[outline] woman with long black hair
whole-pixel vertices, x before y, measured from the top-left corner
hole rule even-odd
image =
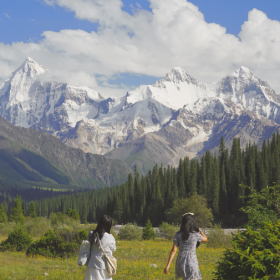
[[[207,238],[197,226],[193,213],[187,213],[183,215],[182,220],[180,231],[176,233],[173,242],[173,246],[169,258],[167,265],[164,270],[164,273],[167,274],[171,263],[176,253],[178,246],[179,248],[179,253],[176,262],[176,270],[175,268],[176,279],[191,280],[195,280],[202,279],[198,264],[196,253],[196,247],[202,242],[207,242]]]
[[[112,252],[116,250],[116,244],[115,239],[110,232],[112,225],[112,219],[107,215],[103,215],[99,220],[97,226],[95,230],[90,232],[88,236],[88,240],[91,244],[91,253],[89,261],[86,269],[85,276],[84,280],[111,280],[112,278],[108,276],[105,265],[104,259],[104,255],[102,251],[100,246],[100,242],[107,256],[112,256]]]

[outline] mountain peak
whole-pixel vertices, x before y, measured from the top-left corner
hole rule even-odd
[[[25,63],[29,62],[38,63],[30,57],[26,57],[28,58],[23,62],[27,62]]]
[[[185,70],[180,67],[174,67],[170,72],[166,74],[165,78],[162,80],[160,81],[164,81],[176,83],[184,82],[191,83],[196,83],[197,81],[197,80],[188,74],[187,74]]]
[[[252,77],[253,75],[253,74],[247,67],[243,66],[241,66],[241,67],[230,75],[231,76],[233,76],[237,78],[238,77]]]
[[[27,58],[22,64],[13,74],[15,74],[18,72],[26,73],[30,75],[30,76],[39,75],[45,73],[46,70],[48,70],[47,68],[41,65],[40,65],[34,60],[30,57],[27,57]]]

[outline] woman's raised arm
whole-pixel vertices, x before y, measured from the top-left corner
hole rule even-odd
[[[207,238],[205,234],[199,229],[200,233],[203,237],[202,242],[207,242]]]

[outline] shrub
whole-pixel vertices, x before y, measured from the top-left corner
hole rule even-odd
[[[175,224],[169,224],[165,222],[163,222],[159,228],[159,233],[161,238],[162,237],[168,240],[173,240],[174,237],[176,233],[177,232],[179,231],[179,227],[174,225]]]
[[[250,228],[235,235],[231,243],[233,248],[226,250],[222,259],[217,263],[215,274],[215,279],[222,280],[234,280],[238,279],[242,280],[253,279],[280,279],[280,245],[279,241],[280,237],[280,220],[275,223],[266,222],[258,231],[254,231]]]
[[[48,257],[57,257],[64,258],[76,255],[78,254],[80,245],[82,241],[87,238],[88,232],[85,230],[81,230],[77,231],[73,230],[64,230],[54,231],[53,229],[49,229],[41,238],[30,245],[26,253],[28,255],[40,255]]]
[[[232,237],[231,234],[225,234],[224,230],[222,229],[220,224],[215,224],[213,228],[214,229],[211,229],[207,235],[207,241],[206,246],[210,248],[227,248],[231,247],[231,241]]]
[[[153,228],[152,229],[152,224],[149,218],[147,222],[148,223],[146,223],[144,228],[143,229],[143,233],[142,238],[145,240],[155,239],[156,235],[156,234]]]
[[[280,210],[279,206],[280,200],[280,185],[276,185],[264,188],[261,192],[257,192],[255,189],[245,186],[242,188],[247,188],[250,194],[246,198],[247,202],[245,207],[241,208],[240,210],[248,215],[248,221],[247,225],[255,229],[256,229],[262,225],[262,223],[272,222],[276,222],[280,217]]]
[[[51,213],[49,217],[49,218],[51,221],[51,225],[54,226],[58,224],[63,224],[64,222],[64,215],[60,212],[56,213]]]
[[[136,226],[138,225],[134,224],[128,224],[124,227],[123,227],[119,230],[118,237],[121,240],[141,240],[142,238],[142,229]]]
[[[26,222],[23,226],[24,229],[33,237],[39,237],[43,235],[48,229],[50,229],[51,224],[50,220],[45,217],[39,217],[35,218],[28,218],[27,217]]]
[[[10,223],[6,223],[0,224],[0,235],[2,236],[9,237],[7,236],[19,226],[14,222],[8,222]]]
[[[168,222],[177,224],[181,224],[182,216],[185,213],[190,212],[194,213],[194,216],[197,222],[198,226],[203,228],[208,227],[212,225],[213,216],[212,212],[210,208],[207,208],[207,202],[205,198],[201,196],[197,195],[194,195],[188,198],[181,198],[174,201],[173,206],[167,213],[166,212],[167,216]]]
[[[22,251],[26,250],[29,245],[31,244],[32,240],[31,236],[22,228],[17,228],[9,234],[8,238],[4,241],[0,243],[0,250],[3,251],[9,250],[12,251]]]

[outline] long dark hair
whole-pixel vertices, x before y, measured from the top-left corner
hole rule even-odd
[[[182,238],[184,241],[188,239],[189,237],[189,233],[192,232],[199,232],[199,229],[196,223],[196,221],[193,215],[189,214],[183,215],[181,225],[180,232],[182,232]]]
[[[91,244],[95,244],[98,247],[100,247],[99,242],[97,237],[98,235],[100,240],[101,240],[105,232],[109,233],[110,235],[110,231],[112,226],[112,220],[110,216],[108,215],[103,215],[99,220],[96,228],[92,234],[91,233],[90,240]]]

